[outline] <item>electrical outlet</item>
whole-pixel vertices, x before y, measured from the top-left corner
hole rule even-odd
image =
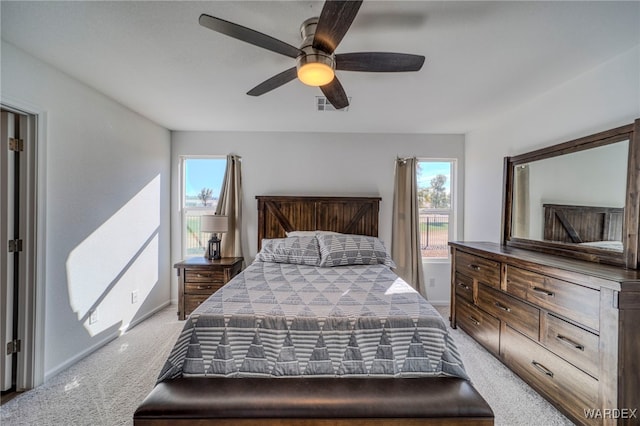
[[[90,325],[95,324],[98,320],[98,310],[96,309],[91,311],[89,319],[89,323]]]
[[[433,288],[434,286],[435,288],[435,278],[430,278],[429,281],[429,287]]]
[[[132,304],[136,304],[138,301],[138,292],[139,291],[135,290],[131,292],[131,302]]]

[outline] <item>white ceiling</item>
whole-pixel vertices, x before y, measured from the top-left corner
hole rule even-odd
[[[246,26],[298,47],[300,24],[307,18],[319,15],[323,1],[157,1],[16,2],[1,0],[2,38],[171,130],[194,130],[464,133],[479,126],[482,122],[525,102],[640,44],[640,2],[499,2],[365,1],[350,30],[335,52],[388,51],[426,55],[425,65],[420,72],[391,74],[337,72],[341,82],[352,101],[348,112],[316,112],[314,99],[322,93],[295,80],[258,98],[244,94],[262,81],[296,64],[294,60],[208,30],[198,24],[199,14],[205,13]]]

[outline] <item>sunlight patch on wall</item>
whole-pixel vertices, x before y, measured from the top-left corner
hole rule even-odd
[[[126,328],[153,287],[158,281],[158,255],[159,245],[158,231],[160,224],[160,175],[158,175],[126,204],[83,241],[70,253],[66,264],[70,306],[92,336],[117,324],[121,329]]]

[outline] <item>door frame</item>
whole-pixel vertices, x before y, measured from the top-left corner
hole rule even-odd
[[[46,130],[47,115],[45,110],[25,102],[3,96],[0,103],[3,109],[27,116],[27,126],[22,155],[26,156],[21,178],[25,179],[25,194],[21,195],[21,207],[25,213],[22,220],[24,224],[21,228],[23,243],[20,268],[23,281],[18,295],[20,306],[18,317],[18,338],[22,341],[21,350],[17,356],[16,391],[29,390],[45,382],[44,364],[45,358],[45,319],[46,223]]]

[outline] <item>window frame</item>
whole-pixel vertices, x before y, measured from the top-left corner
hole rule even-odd
[[[187,241],[188,236],[186,230],[188,216],[201,216],[207,214],[215,214],[216,207],[195,206],[191,207],[186,206],[186,161],[195,159],[226,160],[227,155],[180,155],[178,168],[179,172],[179,182],[178,201],[180,220],[180,250],[182,259],[188,259],[204,255],[202,254],[191,254],[187,253],[188,246]]]
[[[453,241],[457,238],[458,218],[457,211],[458,193],[457,189],[458,173],[458,158],[426,157],[417,157],[416,169],[422,163],[450,163],[450,169],[449,185],[450,195],[450,207],[447,209],[429,209],[429,213],[448,214],[449,218],[447,241],[447,246],[449,241]],[[421,259],[423,263],[443,263],[450,262],[451,254],[447,247],[447,256],[440,257],[425,257],[421,255]]]

